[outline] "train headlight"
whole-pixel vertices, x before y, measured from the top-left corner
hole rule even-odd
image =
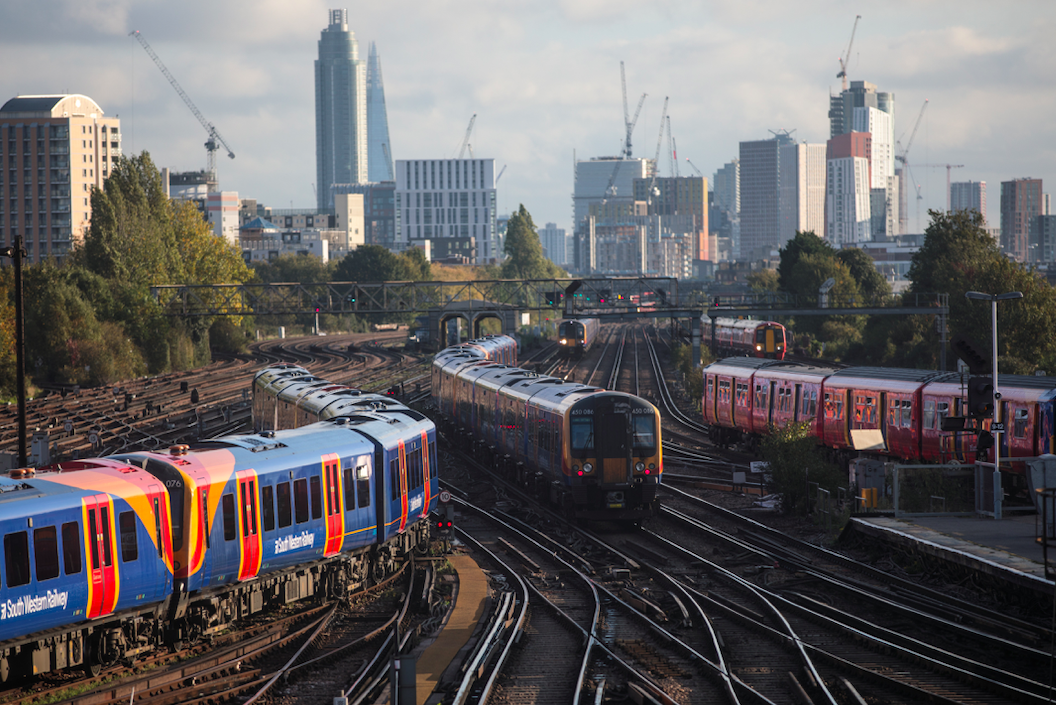
[[[638,472],[642,472],[645,468],[645,464],[640,461],[636,463],[635,467],[635,471]]]
[[[565,345],[567,341],[565,340],[567,339],[560,339],[559,343],[562,345]]]
[[[588,473],[592,472],[594,466],[590,463],[584,463],[583,468],[584,472]]]
[[[760,351],[763,349],[762,345],[757,344],[756,346],[756,350],[759,351]]]

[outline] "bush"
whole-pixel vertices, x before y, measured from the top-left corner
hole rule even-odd
[[[826,460],[814,437],[808,435],[809,427],[807,423],[790,423],[779,429],[771,427],[770,432],[763,440],[760,451],[761,458],[769,464],[772,491],[782,496],[780,506],[782,513],[804,515],[810,514],[812,497],[808,493],[808,482],[817,482],[820,487],[828,490],[836,497],[839,486],[846,486],[846,481],[836,465]]]

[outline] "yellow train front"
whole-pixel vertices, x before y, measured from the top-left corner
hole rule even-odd
[[[633,520],[652,515],[658,510],[657,490],[663,473],[659,413],[651,403],[636,396],[583,385],[505,365],[464,359],[461,355],[441,351],[433,362],[433,397],[446,421],[467,431],[483,458],[510,478],[556,505],[568,518]]]

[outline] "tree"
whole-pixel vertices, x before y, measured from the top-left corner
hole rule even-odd
[[[760,450],[760,457],[768,463],[771,480],[770,486],[774,493],[781,495],[780,508],[784,513],[804,515],[809,513],[811,497],[808,493],[808,482],[817,482],[821,488],[828,489],[835,497],[838,488],[844,481],[837,467],[825,459],[823,451],[818,445],[816,439],[809,435],[809,423],[790,423],[783,427],[770,429],[770,433],[763,438]]]
[[[554,279],[568,276],[566,272],[544,256],[536,228],[529,213],[522,203],[518,210],[510,218],[508,223],[504,250],[507,257],[500,270],[501,278],[522,280],[539,279]]]
[[[267,283],[286,282],[309,283],[327,282],[333,278],[336,267],[336,261],[325,265],[320,258],[310,255],[284,254],[273,260],[257,262],[252,265],[254,273],[261,282]]]
[[[812,231],[797,231],[795,236],[779,249],[780,261],[777,270],[780,290],[796,294],[816,295],[816,288],[812,291],[800,291],[794,288],[793,270],[801,258],[808,255],[819,255],[829,258],[835,257],[835,252],[829,243],[819,237]]]
[[[840,249],[836,254],[837,260],[846,266],[851,275],[857,283],[859,292],[866,302],[876,301],[884,299],[891,295],[891,286],[876,268],[874,261],[864,250],[857,248]]]
[[[750,290],[756,293],[778,292],[780,288],[780,284],[777,271],[772,269],[762,269],[748,274],[746,280]]]
[[[407,254],[396,254],[379,245],[365,245],[357,248],[338,262],[334,271],[335,281],[374,282],[399,281],[420,281],[419,277],[423,274],[422,260],[425,255]],[[427,262],[424,274],[428,275]]]

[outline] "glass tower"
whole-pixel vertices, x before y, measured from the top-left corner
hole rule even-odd
[[[367,127],[369,151],[369,167],[368,174],[370,182],[391,181],[395,179],[392,163],[392,149],[390,141],[381,66],[375,43],[371,42],[367,65]]]

